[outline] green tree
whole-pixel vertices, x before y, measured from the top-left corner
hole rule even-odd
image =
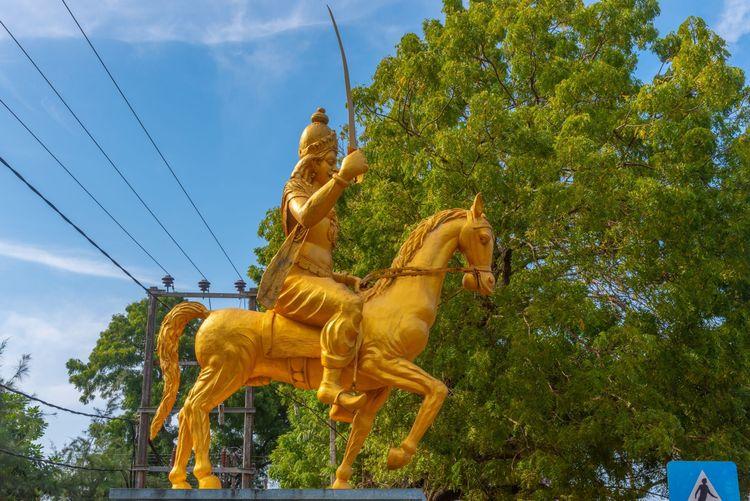
[[[43,463],[31,461],[19,456],[34,457],[43,457],[42,447],[38,442],[42,437],[47,426],[39,407],[31,404],[25,397],[0,388],[0,450],[0,499],[15,500],[41,499],[45,495],[52,495],[56,494],[55,472],[53,468]],[[15,367],[11,376],[6,379],[0,378],[0,384],[11,388],[28,373],[29,355],[23,355]],[[0,342],[0,361],[7,346],[7,339]]]
[[[750,390],[750,309],[750,138],[747,133],[749,92],[742,71],[728,64],[726,44],[698,18],[688,18],[677,31],[660,37],[652,23],[659,10],[657,0],[616,0],[472,1],[446,0],[445,21],[425,20],[422,35],[406,34],[393,55],[381,61],[370,85],[355,90],[355,102],[370,170],[362,184],[349,189],[339,211],[344,238],[337,249],[337,267],[362,274],[388,265],[402,240],[417,221],[443,208],[468,206],[474,194],[481,191],[497,237],[495,266],[500,286],[489,299],[458,293],[459,281],[452,276],[444,288],[445,299],[427,348],[416,362],[450,386],[449,398],[410,466],[396,473],[385,470],[385,452],[405,435],[418,407],[418,398],[396,391],[380,414],[357,467],[359,485],[420,485],[434,498],[634,499],[665,488],[665,464],[672,459],[716,458],[736,461],[746,490],[750,465]],[[273,469],[282,483],[302,485],[308,479],[290,474],[294,458],[302,464],[317,464],[320,449],[301,445],[308,423],[292,420],[293,428],[281,438],[273,457],[284,458],[287,467]],[[271,214],[259,231],[272,244],[256,252],[264,266],[279,240],[278,221]],[[663,65],[650,81],[642,82],[634,75],[642,53],[658,56]]]

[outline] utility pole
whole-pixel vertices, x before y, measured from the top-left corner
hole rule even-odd
[[[329,418],[329,461],[334,470],[331,474],[330,481],[332,486],[336,479],[335,469],[337,464],[336,443],[337,432],[336,421]]]

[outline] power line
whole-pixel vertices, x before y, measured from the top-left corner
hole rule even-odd
[[[105,63],[65,0],[61,0],[66,9],[72,18],[95,55],[136,120],[165,165],[194,209],[230,264],[233,268],[239,278],[243,279],[237,268],[220,242],[214,232],[178,177],[172,167],[146,127],[140,117]]]
[[[0,382],[0,387],[6,390],[24,397],[29,400],[37,402],[49,407],[54,408],[69,413],[82,416],[108,420],[125,422],[128,426],[130,431],[132,452],[131,455],[131,463],[134,461],[136,432],[135,427],[135,420],[117,416],[109,416],[84,412],[71,409],[55,404],[46,401],[11,387]],[[150,446],[162,466],[164,463],[160,455],[152,442],[149,438],[148,442]],[[62,466],[68,466],[73,468],[88,469],[71,465],[59,464]],[[122,471],[120,470],[112,470],[115,471]]]
[[[67,109],[95,145],[113,168],[154,219],[200,275],[205,279],[206,277],[161,221],[128,180],[110,157],[68,104],[67,102],[41,69],[1,19],[0,24],[5,30],[30,62]]]
[[[0,383],[0,388],[22,396],[27,399],[38,402],[46,406],[70,413],[87,417],[98,418],[112,420],[124,421],[129,423],[133,423],[133,420],[121,417],[88,413],[67,408],[54,404],[33,396],[11,387],[4,384]]]
[[[60,160],[47,146],[7,104],[1,97],[0,102],[7,110],[60,166],[78,185],[123,232],[166,274],[171,275],[160,262],[121,224],[77,178]]]
[[[34,462],[39,462],[55,466],[89,471],[112,472],[117,472],[124,473],[126,470],[111,468],[104,468],[88,467],[59,462],[44,458],[30,456],[11,451],[0,447],[0,453],[2,453],[23,459]]]
[[[280,399],[288,398],[298,405],[305,408],[324,425],[324,426],[341,434],[336,428],[329,423],[329,421],[320,416],[318,412],[314,409],[309,406],[304,402],[298,399],[291,393],[287,393],[286,395],[282,395],[273,384],[268,386]],[[348,438],[348,434],[342,434],[344,435]]]
[[[93,240],[78,226],[74,223],[66,216],[50,201],[31,184],[14,168],[0,156],[0,162],[4,165],[20,180],[33,192],[38,196],[66,222],[70,225],[80,234],[93,246],[148,294],[151,295],[151,291],[147,288],[127,270],[121,265],[108,253]],[[154,297],[160,302],[160,298]],[[163,302],[162,305],[168,308]]]

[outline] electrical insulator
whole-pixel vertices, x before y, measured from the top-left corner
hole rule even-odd
[[[169,291],[170,289],[174,290],[173,283],[174,285],[174,279],[171,275],[167,274],[161,279],[163,284],[164,285],[166,290]]]
[[[208,280],[204,278],[200,281],[198,283],[199,288],[201,292],[206,293],[208,292],[211,284]]]
[[[246,283],[244,280],[240,279],[234,282],[235,289],[239,292],[237,293],[242,293],[245,291]]]

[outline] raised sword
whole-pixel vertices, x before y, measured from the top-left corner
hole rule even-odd
[[[326,5],[334,28],[341,54],[343,69],[346,94],[348,117],[348,154],[358,149],[357,143],[354,112],[350,81],[347,60],[341,36],[334,16],[330,6]],[[355,179],[355,182],[359,182],[361,179]]]

